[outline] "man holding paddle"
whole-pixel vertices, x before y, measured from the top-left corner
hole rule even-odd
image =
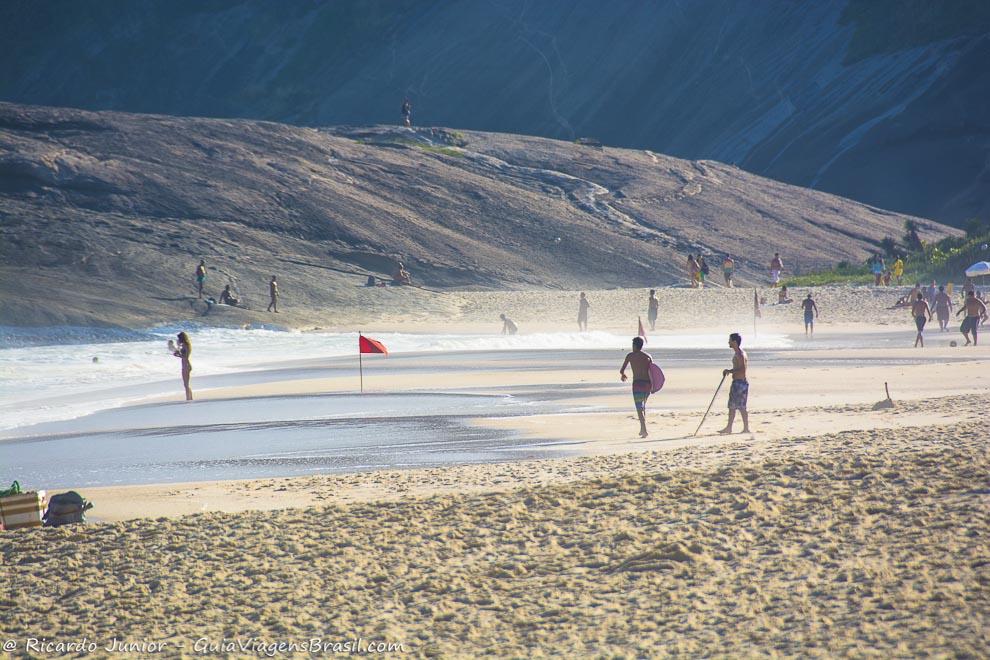
[[[745,377],[749,358],[741,348],[742,337],[737,333],[731,333],[729,337],[729,346],[734,352],[732,363],[732,368],[723,370],[723,377],[732,374],[732,382],[729,395],[728,406],[728,419],[727,426],[718,432],[721,434],[731,434],[736,412],[738,410],[742,417],[743,425],[742,433],[749,433],[747,404],[748,400],[748,382]]]

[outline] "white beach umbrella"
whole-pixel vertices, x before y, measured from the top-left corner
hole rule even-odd
[[[990,275],[990,262],[982,261],[974,264],[965,270],[965,275],[968,277],[978,277]]]

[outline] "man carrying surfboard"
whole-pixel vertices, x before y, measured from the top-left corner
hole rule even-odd
[[[632,390],[635,405],[640,425],[640,437],[648,437],[645,418],[646,402],[653,389],[650,372],[650,368],[653,363],[652,356],[642,351],[644,342],[642,337],[637,336],[632,339],[632,352],[627,354],[620,370],[621,379],[624,383],[628,379],[625,370],[627,366],[631,366],[633,375]]]

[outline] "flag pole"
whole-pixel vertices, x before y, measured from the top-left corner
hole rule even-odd
[[[754,339],[757,334],[757,315],[759,307],[758,294],[757,289],[754,289],[754,335]]]
[[[360,392],[363,393],[363,365],[361,347],[361,333],[359,330],[359,368],[360,388]]]

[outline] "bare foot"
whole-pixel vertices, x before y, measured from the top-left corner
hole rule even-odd
[[[644,438],[648,436],[649,435],[647,431],[644,430],[640,432],[639,437]]]
[[[748,428],[743,428],[741,432],[739,433],[744,434],[751,433],[751,430]]]
[[[731,428],[725,428],[718,431],[718,434],[724,435],[728,434],[731,434]]]

